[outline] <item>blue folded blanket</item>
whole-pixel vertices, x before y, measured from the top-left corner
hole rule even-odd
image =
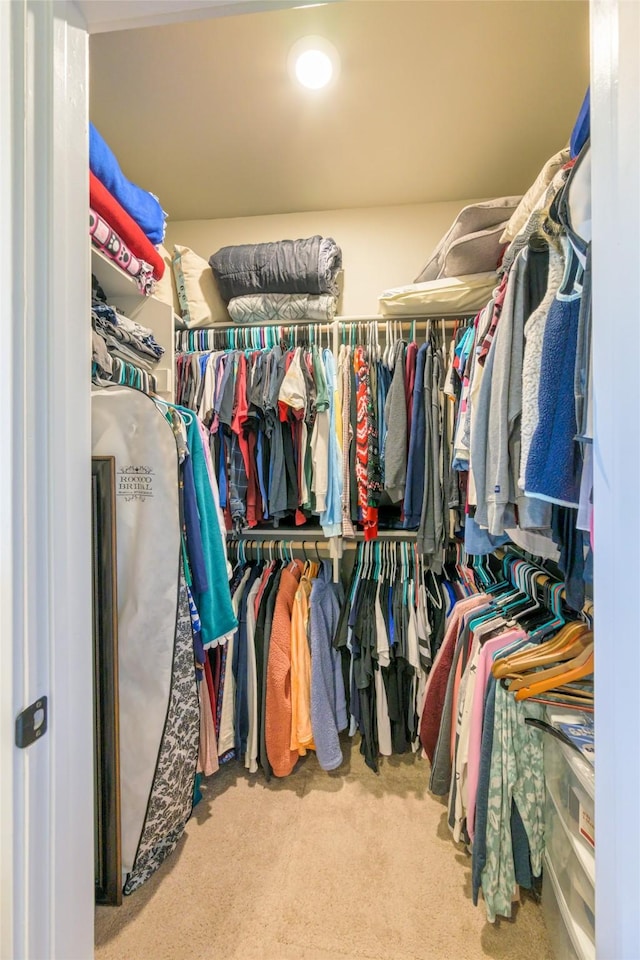
[[[166,215],[157,199],[147,191],[129,181],[122,172],[115,156],[94,125],[90,123],[89,151],[90,155],[90,169],[117,201],[138,224],[151,242],[156,246],[164,241]]]

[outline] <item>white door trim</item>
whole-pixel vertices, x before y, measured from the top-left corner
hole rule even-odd
[[[640,955],[640,824],[638,809],[640,794],[640,552],[640,503],[636,489],[640,466],[640,379],[638,375],[640,337],[640,5],[632,0],[591,0],[591,125],[593,244],[593,374],[595,407],[594,488],[595,519],[596,701],[596,814],[597,826],[596,871],[597,956],[603,960],[636,960]]]
[[[87,370],[90,362],[89,271],[87,232],[88,160],[88,39],[85,27],[72,3],[0,0],[0,120],[3,132],[0,148],[0,258],[4,308],[1,313],[0,385],[2,445],[0,452],[1,640],[2,725],[1,942],[3,960],[87,959],[93,952],[93,736],[90,517],[90,408]],[[44,694],[49,697],[49,730],[42,739],[22,751],[12,743],[15,714]]]
[[[14,477],[11,455],[2,455],[0,459],[0,958],[7,960],[13,956],[14,940],[14,880],[16,873],[13,853],[14,831],[22,832],[21,816],[14,809],[14,786],[16,779],[14,768],[14,577],[13,573],[14,537],[13,506]],[[12,57],[10,0],[0,0],[0,282],[5,308],[0,314],[0,326],[3,348],[0,352],[0,409],[5,413],[0,419],[0,440],[2,449],[7,450],[11,440],[13,417],[12,322],[13,313],[12,198],[13,163],[11,134],[13,110],[11,93]]]

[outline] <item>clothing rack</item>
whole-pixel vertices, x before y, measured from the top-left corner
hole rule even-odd
[[[324,335],[329,345],[329,330],[333,335],[333,354],[337,359],[341,343],[352,347],[365,345],[382,359],[382,350],[399,341],[415,341],[418,326],[425,328],[425,340],[430,340],[433,334],[444,345],[458,323],[463,329],[474,314],[464,313],[454,315],[405,315],[397,317],[369,316],[337,317],[328,324],[300,321],[285,326],[271,325],[266,326],[217,324],[207,328],[179,332],[176,336],[176,349],[191,352],[193,361],[211,351],[242,351],[248,348],[260,351],[278,346],[285,348],[283,341],[285,336],[294,336],[296,345],[308,344],[320,346]],[[228,536],[235,539],[302,540],[316,536],[324,541],[324,535],[318,527],[299,529],[274,527],[259,530],[254,526],[238,531],[231,532]],[[343,555],[345,545],[353,547],[365,540],[365,533],[358,530],[354,537],[342,535],[331,538],[329,547],[334,563],[334,579],[338,579],[340,559]],[[381,540],[414,544],[417,539],[417,531],[399,527],[377,531]],[[190,362],[184,352],[180,361]],[[346,330],[351,334],[347,341]]]
[[[306,550],[305,544],[309,543],[313,544],[317,556],[319,544],[327,553],[327,558],[333,562],[333,583],[338,583],[340,576],[340,562],[344,540],[340,537],[325,537],[321,530],[291,529],[283,527],[282,529],[262,530],[255,529],[243,530],[230,530],[227,534],[227,544],[237,550],[240,543],[246,548],[247,544],[255,544],[259,548],[265,544],[279,544],[284,545],[291,555],[293,550],[301,550],[304,554]]]
[[[564,576],[557,563],[534,555],[513,543],[506,543],[504,547],[496,548],[495,555],[501,559],[509,555],[517,557],[558,581],[563,581]],[[592,591],[589,584],[585,584],[585,591],[587,598],[582,612],[592,616],[593,608]],[[563,588],[560,596],[564,599],[566,595]]]
[[[340,579],[340,551],[336,542],[339,538],[326,538],[322,535],[313,537],[313,531],[289,530],[282,529],[280,537],[277,530],[266,530],[230,531],[227,536],[228,550],[235,551],[238,556],[246,554],[246,549],[255,549],[260,556],[265,556],[271,559],[293,559],[296,550],[306,559],[320,559],[320,549],[324,550],[326,559],[332,560],[332,578],[336,584]],[[306,543],[314,544],[312,555],[307,556]]]
[[[345,342],[344,335],[347,329],[354,331],[359,327],[375,327],[377,334],[398,328],[403,329],[409,326],[413,340],[417,325],[441,324],[443,328],[450,328],[457,323],[464,323],[475,318],[477,312],[467,313],[383,316],[379,315],[339,315],[329,322],[303,320],[289,321],[285,324],[247,325],[217,323],[203,329],[175,331],[176,350],[180,352],[206,352],[212,349],[262,349],[276,345],[282,341],[288,342],[293,346],[307,342],[323,345],[323,336],[327,346],[332,346],[334,354],[337,354],[341,342]],[[302,339],[298,331],[306,332],[306,338]]]
[[[250,325],[218,324],[202,329],[175,331],[176,350],[182,352],[206,352],[213,349],[266,349],[277,345],[282,341],[287,342],[292,346],[305,343],[315,343],[320,346],[331,346],[334,330],[332,324],[305,320],[290,322],[286,324]]]

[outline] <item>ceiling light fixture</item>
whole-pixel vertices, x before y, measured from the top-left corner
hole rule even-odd
[[[299,40],[292,48],[289,55],[289,72],[296,81],[309,90],[319,90],[326,87],[337,77],[340,65],[337,51],[333,45],[321,37],[311,36]]]

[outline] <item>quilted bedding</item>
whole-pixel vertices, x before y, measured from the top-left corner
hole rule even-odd
[[[311,238],[223,247],[210,257],[209,262],[215,276],[221,296],[227,303],[234,298],[257,293],[292,293],[338,295],[337,276],[342,264],[342,251],[333,239],[316,235]]]
[[[233,298],[228,305],[228,311],[231,317],[236,323],[249,324],[277,324],[303,320],[329,322],[335,317],[337,301],[335,297],[323,294],[315,296],[308,294],[255,294]]]

